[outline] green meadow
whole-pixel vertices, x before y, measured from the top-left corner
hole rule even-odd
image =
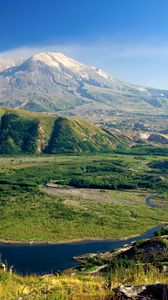
[[[47,241],[56,242],[75,239],[92,239],[118,238],[140,234],[151,227],[168,222],[168,209],[166,205],[164,208],[152,208],[146,205],[145,198],[151,194],[156,194],[161,198],[168,199],[168,176],[167,169],[162,167],[166,161],[166,156],[154,156],[126,154],[107,153],[105,154],[99,154],[72,156],[51,155],[47,156],[43,155],[39,156],[11,156],[0,157],[0,240],[25,241]],[[60,189],[46,189],[45,185],[50,182],[60,185]]]

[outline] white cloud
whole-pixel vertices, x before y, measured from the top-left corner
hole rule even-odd
[[[86,44],[71,44],[63,45],[59,44],[42,46],[22,47],[14,49],[9,50],[4,52],[0,52],[0,58],[15,59],[23,59],[27,58],[36,53],[46,51],[51,51],[62,52],[68,55],[78,58],[82,59],[87,60],[93,59],[93,61],[97,61],[110,60],[122,59],[147,58],[156,57],[168,58],[168,44],[162,45],[153,45],[133,43],[115,42],[110,42],[106,40],[101,40],[94,43]]]

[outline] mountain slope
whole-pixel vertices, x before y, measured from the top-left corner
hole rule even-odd
[[[3,154],[32,153],[39,153],[43,152],[48,153],[71,153],[103,151],[109,151],[119,147],[127,146],[130,141],[129,139],[118,132],[112,133],[106,130],[101,129],[83,120],[75,118],[56,117],[41,113],[33,113],[8,109],[0,110],[1,115],[0,130],[0,153]]]
[[[112,134],[112,133],[99,128],[83,120],[75,118],[66,118],[60,117],[56,119],[54,128],[48,148],[49,153],[64,152],[89,152],[110,150],[114,149],[118,146],[122,146],[127,145],[128,139],[116,134]]]
[[[79,109],[78,114],[80,115],[83,110],[94,111],[96,108],[103,112],[106,110],[114,110],[137,112],[157,111],[162,112],[168,109],[168,91],[147,88],[131,84],[114,78],[100,69],[93,67],[87,66],[64,55],[65,54],[54,52],[38,53],[31,57],[19,65],[12,67],[0,72],[0,104],[3,105],[30,110],[51,112],[62,111],[76,114],[76,109]]]

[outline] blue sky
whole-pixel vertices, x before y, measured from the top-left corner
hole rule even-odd
[[[115,76],[128,81],[155,87],[168,89],[168,0],[58,0],[0,0],[0,56],[5,57],[26,57],[39,51],[61,51],[88,64],[95,65],[104,69]]]

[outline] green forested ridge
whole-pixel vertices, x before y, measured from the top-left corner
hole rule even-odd
[[[2,109],[0,111],[1,115],[0,132],[0,154],[9,154],[28,153],[32,154],[41,152],[48,153],[70,153],[103,151],[112,150],[119,146],[122,147],[128,145],[128,138],[121,136],[118,134],[113,134],[106,130],[101,129],[81,119],[65,117],[57,117],[41,113],[35,113],[13,110],[8,110]]]

